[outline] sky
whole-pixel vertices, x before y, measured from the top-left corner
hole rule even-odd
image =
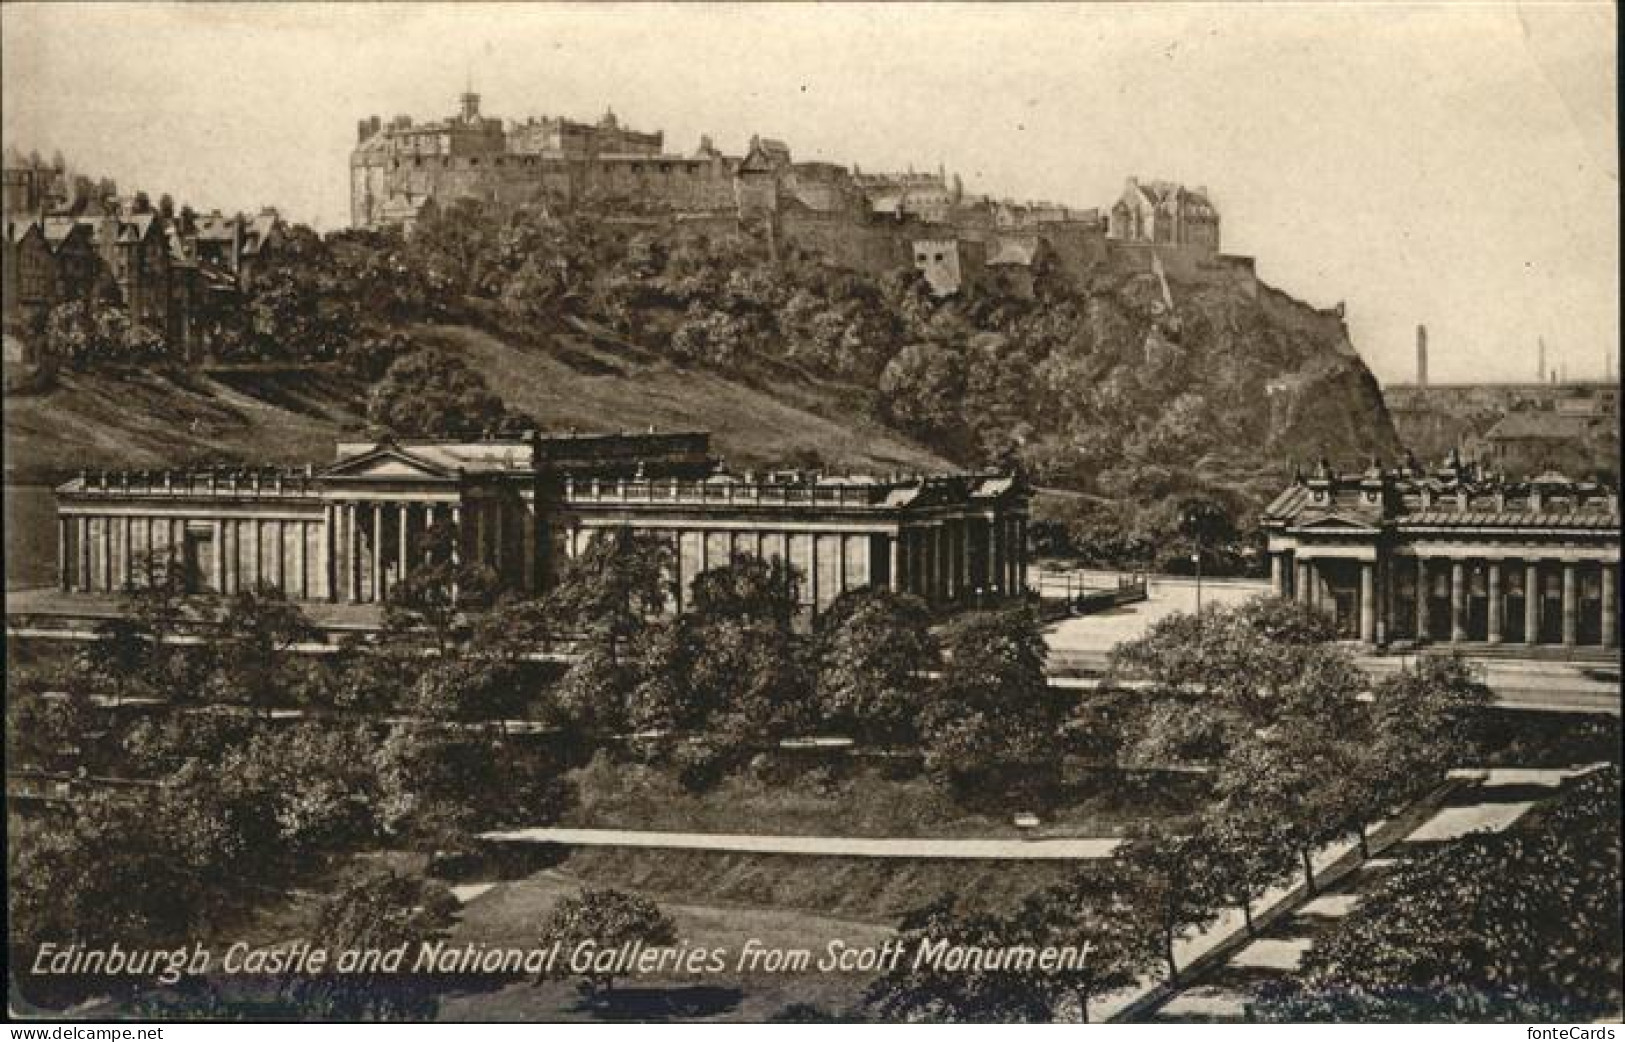
[[[1383,383],[1415,379],[1415,325],[1427,324],[1432,382],[1526,380],[1536,376],[1537,337],[1570,379],[1600,378],[1619,350],[1615,12],[1610,3],[945,5],[789,4],[354,4],[6,4],[0,5],[0,137],[23,150],[61,151],[74,167],[208,211],[278,206],[284,216],[330,230],[347,222],[347,159],[358,120],[370,114],[442,118],[471,81],[488,115],[598,117],[609,107],[630,127],[665,130],[668,148],[688,153],[708,133],[725,152],[742,153],[752,132],[787,140],[795,156],[884,169],[947,167],[973,192],[1108,207],[1130,174],[1207,186],[1221,213],[1225,252],[1254,256],[1265,281],[1322,308],[1344,301],[1354,344]]]

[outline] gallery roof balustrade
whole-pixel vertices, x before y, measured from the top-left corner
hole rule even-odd
[[[58,487],[58,493],[71,496],[140,497],[167,496],[191,498],[204,497],[298,498],[313,495],[320,484],[313,466],[299,468],[241,468],[106,470],[82,470],[78,476]]]

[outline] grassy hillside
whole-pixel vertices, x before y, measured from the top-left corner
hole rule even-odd
[[[679,369],[625,342],[570,332],[553,334],[538,346],[518,346],[471,327],[427,327],[414,331],[417,338],[465,358],[513,408],[529,413],[550,429],[614,430],[704,428],[713,431],[715,449],[738,467],[790,461],[814,452],[828,467],[878,470],[946,468],[947,461],[871,419],[868,390],[816,378],[802,371],[734,373],[724,376],[713,371]]]
[[[677,369],[632,347],[568,331],[524,347],[471,328],[431,326],[412,330],[415,337],[464,357],[512,407],[534,416],[547,429],[609,430],[703,428],[714,430],[716,450],[738,467],[801,459],[814,452],[828,467],[882,470],[943,467],[945,461],[869,419],[866,392],[850,386],[817,381],[800,374],[757,374],[755,381]],[[365,386],[327,371],[276,371],[174,376],[134,373],[64,374],[55,389],[41,395],[8,396],[5,402],[5,464],[7,481],[57,480],[83,467],[155,467],[213,459],[290,463],[317,462],[331,458],[335,438],[364,432]]]

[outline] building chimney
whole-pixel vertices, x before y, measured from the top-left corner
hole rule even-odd
[[[1428,384],[1427,332],[1425,324],[1418,324],[1416,334],[1417,368],[1417,382],[1419,387],[1426,388]]]

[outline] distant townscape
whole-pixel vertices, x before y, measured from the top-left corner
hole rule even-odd
[[[1432,383],[1428,376],[1428,336],[1426,326],[1417,327],[1417,371],[1415,383],[1389,383],[1383,393],[1401,440],[1421,456],[1439,458],[1454,450],[1502,471],[1529,476],[1551,469],[1578,475],[1601,469],[1606,474],[1617,474],[1619,457],[1619,385],[1617,380],[1566,380],[1562,369],[1549,367],[1544,340],[1534,346],[1535,380],[1513,383]]]

